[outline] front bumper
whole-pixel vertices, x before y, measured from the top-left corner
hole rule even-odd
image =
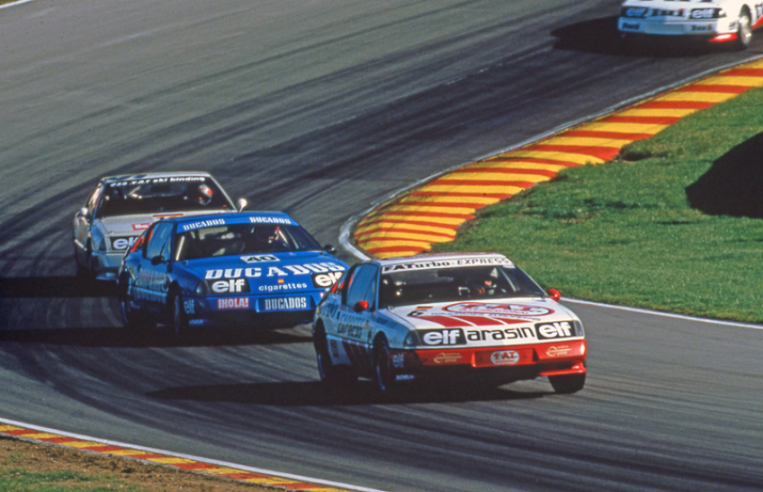
[[[556,376],[586,373],[585,363],[587,352],[586,340],[579,340],[516,346],[470,348],[439,350],[410,350],[392,351],[391,356],[396,380],[401,382],[426,380],[457,381],[469,382],[474,381],[496,384],[500,384],[544,376]]]
[[[266,328],[276,328],[289,327],[304,323],[310,323],[313,319],[316,307],[321,298],[322,292],[312,292],[298,295],[284,296],[247,296],[225,297],[191,297],[184,300],[184,308],[190,327],[241,326],[256,326]]]
[[[619,17],[618,22],[618,30],[625,34],[638,34],[654,36],[684,36],[688,37],[713,38],[720,35],[736,34],[737,22],[726,19],[704,20],[676,20],[629,18]]]

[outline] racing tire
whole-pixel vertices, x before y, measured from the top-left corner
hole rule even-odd
[[[558,376],[549,376],[549,381],[557,394],[571,394],[582,390],[585,385],[586,377],[586,373],[578,374]]]
[[[183,300],[181,295],[179,292],[172,295],[172,312],[171,325],[175,337],[180,338],[184,337],[188,334],[189,326],[188,318],[183,306]]]
[[[747,11],[743,9],[739,16],[737,34],[737,39],[735,45],[736,49],[740,51],[747,49],[751,42],[752,35],[751,20],[750,15]]]
[[[357,375],[355,375],[351,368],[343,367],[334,365],[330,356],[328,342],[326,336],[321,327],[316,329],[314,337],[314,345],[316,353],[317,365],[320,378],[326,389],[333,391],[346,388],[357,381]]]
[[[74,255],[76,266],[76,276],[82,286],[89,287],[94,282],[95,278],[92,267],[92,254],[89,242],[85,254],[85,264],[80,262],[79,253],[76,246],[74,246]]]
[[[373,354],[373,380],[378,394],[384,398],[392,398],[398,396],[400,392],[399,384],[395,380],[393,367],[391,361],[389,346],[387,340],[382,338],[375,344]]]

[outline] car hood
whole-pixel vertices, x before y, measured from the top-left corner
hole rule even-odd
[[[249,291],[253,293],[273,293],[305,290],[324,289],[334,284],[348,267],[345,263],[329,254],[321,251],[305,251],[301,252],[273,253],[206,258],[182,261],[181,264],[199,278],[207,280],[209,284],[234,279],[245,279]],[[212,284],[212,290],[216,292]]]
[[[209,211],[198,211],[188,212],[178,211],[180,212],[149,214],[132,215],[108,217],[96,219],[100,229],[106,234],[112,236],[138,236],[154,222],[164,218],[177,217],[183,217],[201,215],[210,215]],[[230,211],[219,211],[219,213],[227,213]]]
[[[388,316],[398,318],[411,330],[416,332],[419,346],[426,349],[440,349],[453,346],[486,347],[540,343],[562,342],[572,339],[584,339],[582,323],[574,313],[550,299],[532,298],[511,298],[509,299],[493,299],[485,301],[468,301],[401,307],[388,310]]]
[[[391,315],[397,317],[412,329],[426,329],[448,327],[458,327],[467,328],[485,326],[512,326],[531,325],[541,322],[578,321],[578,317],[570,310],[548,298],[505,298],[475,301],[465,301],[396,307],[386,311]]]

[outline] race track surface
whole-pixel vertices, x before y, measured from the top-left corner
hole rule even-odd
[[[70,222],[99,176],[115,173],[195,169],[212,171],[234,197],[248,197],[251,209],[280,209],[292,214],[323,242],[336,242],[342,224],[393,192],[434,173],[508,147],[572,121],[687,78],[761,53],[763,34],[747,53],[659,48],[618,49],[612,27],[620,2],[556,0],[511,2],[470,1],[282,0],[36,1],[0,10],[0,186],[0,325],[0,416],[48,427],[280,471],[395,491],[760,490],[763,486],[761,330],[668,318],[587,305],[571,305],[586,323],[590,352],[588,385],[577,396],[555,396],[546,381],[523,382],[484,392],[428,393],[397,404],[375,401],[367,384],[357,395],[331,399],[320,389],[307,327],[259,334],[231,332],[198,336],[179,344],[163,332],[137,337],[122,330],[112,288],[86,288],[75,281]]]

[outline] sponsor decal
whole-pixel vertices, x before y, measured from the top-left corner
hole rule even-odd
[[[529,338],[534,339],[536,338],[534,329],[528,327],[513,327],[511,328],[487,330],[467,330],[466,337],[469,342],[492,341],[497,341]]]
[[[574,329],[571,322],[566,321],[560,322],[538,324],[534,325],[537,331],[538,339],[542,340],[562,338],[567,338],[575,336]]]
[[[247,263],[268,262],[278,262],[279,258],[273,255],[266,255],[259,255],[241,256],[242,261]]]
[[[262,304],[263,310],[268,311],[302,310],[305,310],[309,308],[309,302],[307,297],[289,297],[287,298],[268,298],[262,300]]]
[[[566,346],[550,346],[546,351],[546,355],[550,357],[561,357],[569,355],[572,350],[572,347]]]
[[[647,16],[648,10],[647,8],[638,8],[633,7],[629,8],[625,8],[623,12],[623,17],[634,18],[642,18]]]
[[[553,313],[554,311],[548,308],[540,306],[512,304],[490,303],[482,303],[466,302],[449,305],[445,307],[444,310],[453,313],[458,313],[474,315],[501,316],[534,317],[539,317],[548,315]]]
[[[136,224],[132,224],[132,229],[135,231],[140,231],[148,229],[149,226],[150,228],[151,223],[138,223]]]
[[[463,357],[462,353],[454,352],[443,352],[434,357],[433,361],[437,364],[453,364],[459,362]]]
[[[684,13],[684,9],[673,10],[663,9],[654,9],[650,12],[652,17],[683,17]]]
[[[220,280],[211,283],[211,289],[213,293],[218,294],[250,292],[248,281],[242,277],[237,279]]]
[[[331,272],[329,273],[313,274],[312,279],[314,287],[321,288],[327,288],[332,286],[342,277],[342,272]]]
[[[620,27],[622,30],[626,30],[639,31],[640,29],[640,24],[638,23],[631,23],[623,22]]]
[[[396,381],[408,381],[413,380],[415,379],[415,375],[411,374],[400,374],[395,376]]]
[[[148,269],[142,269],[139,273],[136,279],[135,284],[134,296],[136,300],[143,300],[155,302],[165,303],[166,301],[161,292],[165,282],[166,274]]]
[[[400,369],[405,367],[404,358],[405,360],[405,358],[403,354],[394,354],[393,353],[392,358],[393,367]]]
[[[183,182],[205,182],[207,178],[198,176],[177,176],[173,177],[140,178],[131,178],[121,181],[110,183],[108,187],[119,187],[152,184]]]
[[[201,228],[225,225],[226,223],[225,219],[211,219],[189,223],[181,225],[181,231],[184,232]]]
[[[716,9],[712,8],[704,8],[700,9],[693,9],[690,14],[690,19],[712,19],[716,17]]]
[[[206,280],[267,277],[267,278],[282,277],[318,274],[324,274],[336,272],[343,272],[346,268],[338,263],[330,262],[322,262],[318,263],[309,263],[301,265],[296,265],[260,267],[237,268],[217,269],[207,270],[205,274]]]
[[[490,258],[470,258],[452,259],[433,261],[423,261],[384,266],[381,273],[387,273],[399,271],[420,270],[480,265],[514,265],[511,261],[505,258],[495,257]]]
[[[112,249],[121,251],[133,246],[138,239],[138,236],[131,237],[126,237],[114,238],[112,241]]]
[[[696,32],[711,32],[712,30],[712,26],[710,25],[704,26],[696,25],[692,25],[691,27],[691,31]]]
[[[261,292],[266,292],[270,293],[275,292],[293,290],[303,290],[308,288],[308,284],[304,283],[281,283],[274,285],[262,285],[257,289]]]
[[[463,330],[459,328],[454,329],[432,330],[419,330],[418,332],[424,344],[430,346],[455,345],[462,345],[466,343],[466,341]]]
[[[280,217],[264,216],[260,216],[256,217],[249,217],[251,223],[257,223],[278,224],[294,224],[294,222],[287,218]]]
[[[223,298],[217,300],[217,309],[249,309],[249,298],[244,297],[242,298]]]
[[[331,339],[330,341],[329,339],[329,344],[332,356],[335,358],[339,358],[338,344],[336,340],[335,339]]]
[[[501,351],[497,351],[492,353],[490,357],[491,363],[494,365],[514,365],[518,363],[520,359],[520,356],[518,352],[513,350],[505,350]]]
[[[187,300],[183,301],[183,305],[185,313],[190,315],[194,315],[195,313],[195,304],[194,300],[190,299],[192,300]]]

